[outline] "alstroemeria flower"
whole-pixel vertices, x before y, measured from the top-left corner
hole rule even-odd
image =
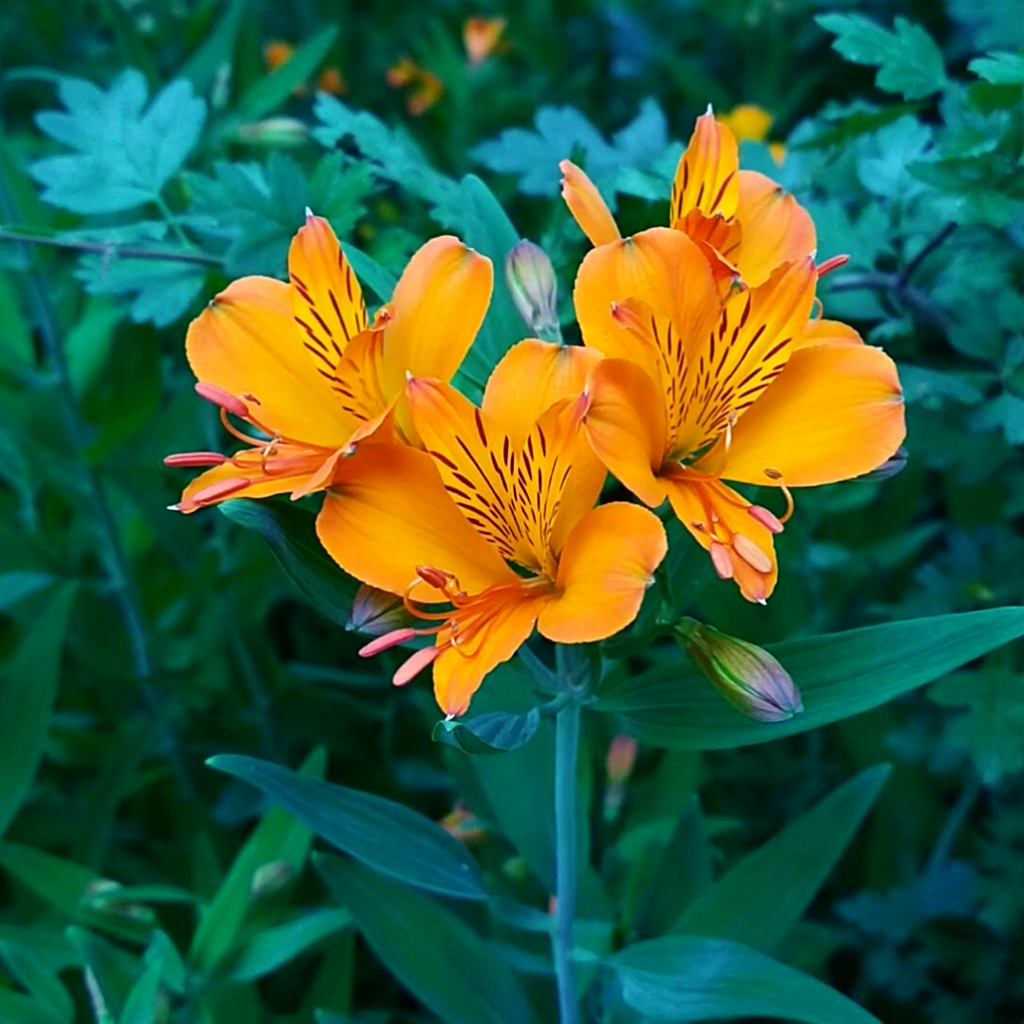
[[[782,187],[760,172],[739,170],[737,139],[727,126],[716,120],[711,110],[697,119],[695,130],[678,164],[672,190],[670,227],[686,234],[699,245],[725,283],[738,274],[751,287],[764,283],[779,265],[812,254],[817,246],[814,224],[807,212]],[[595,247],[620,240],[619,229],[596,187],[579,168],[567,160],[559,164],[564,176],[562,194],[578,224]]]
[[[358,282],[326,220],[310,215],[291,244],[288,265],[290,282],[255,276],[234,281],[189,327],[185,350],[200,394],[220,407],[224,425],[246,447],[230,457],[205,451],[168,456],[168,465],[213,467],[189,484],[176,508],[184,513],[234,497],[263,497],[289,491],[294,498],[326,488],[359,441],[416,440],[404,394],[407,372],[448,380],[457,369],[483,321],[493,287],[491,262],[449,235],[431,240],[412,256],[389,302],[370,324]]]
[[[774,588],[778,571],[772,542],[792,508],[788,488],[831,483],[867,473],[892,456],[905,436],[902,396],[895,365],[883,351],[865,345],[853,329],[834,321],[809,322],[818,274],[810,256],[784,264],[757,287],[737,287],[723,300],[712,268],[697,245],[681,232],[657,228],[590,251],[580,268],[573,297],[585,343],[606,355],[590,374],[585,428],[592,447],[611,472],[644,503],[653,508],[668,498],[676,515],[708,552],[719,577],[735,579],[746,599],[763,603]],[[752,504],[721,481],[780,487],[788,501],[786,517]]]
[[[666,547],[664,531],[656,516],[635,504],[617,503],[593,508],[606,474],[580,430],[586,376],[600,358],[596,352],[527,340],[514,347],[493,371],[480,409],[442,382],[414,376],[407,388],[413,419],[426,451],[389,444],[362,449],[346,465],[346,478],[328,493],[317,527],[321,542],[346,571],[369,585],[403,595],[410,613],[433,623],[424,629],[400,629],[367,645],[361,653],[368,656],[421,634],[435,636],[433,645],[414,652],[394,676],[395,685],[403,685],[432,663],[436,700],[448,716],[462,715],[485,675],[516,652],[536,628],[551,641],[573,643],[603,640],[634,620]]]

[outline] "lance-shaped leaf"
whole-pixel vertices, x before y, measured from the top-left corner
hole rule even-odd
[[[460,843],[429,819],[394,801],[304,776],[258,759],[233,755],[223,755],[209,759],[208,764],[255,786],[334,846],[377,871],[413,885],[448,896],[466,899],[486,899],[475,861]]]
[[[804,698],[804,713],[784,722],[766,724],[746,719],[724,702],[696,668],[680,658],[634,677],[615,680],[600,692],[596,709],[618,714],[634,737],[651,745],[691,749],[714,749],[738,747],[787,736],[859,714],[936,679],[1024,634],[1024,608],[1010,607],[899,622],[771,645],[767,648],[789,672]]]

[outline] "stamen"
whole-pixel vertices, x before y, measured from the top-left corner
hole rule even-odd
[[[727,546],[718,541],[711,541],[709,552],[715,570],[720,579],[732,579],[734,572],[731,558]]]
[[[442,570],[428,566],[417,566],[416,571],[421,580],[436,589],[446,591],[450,580],[454,579],[450,574]]]
[[[194,389],[200,396],[230,413],[240,418],[245,419],[249,417],[249,409],[242,400],[216,385],[202,382],[197,382]]]
[[[424,581],[418,577],[409,584],[402,596],[403,604],[406,610],[413,616],[421,620],[430,621],[447,621],[451,616],[451,612],[425,612],[415,606],[411,595],[413,590]]]
[[[166,466],[175,467],[203,467],[220,465],[228,461],[223,454],[212,452],[186,452],[166,456],[163,461]]]
[[[389,323],[395,319],[394,309],[388,304],[384,304],[377,310],[370,328],[370,330],[375,331],[381,330]]]
[[[761,506],[752,505],[747,508],[748,514],[756,521],[772,533],[777,534],[783,532],[784,526],[782,522],[769,510]]]
[[[417,631],[410,627],[406,627],[393,630],[371,641],[358,650],[358,655],[362,657],[370,657],[415,638]]]
[[[227,431],[238,440],[250,445],[260,447],[266,444],[265,439],[255,438],[242,432],[232,424],[228,418],[228,410],[221,407],[220,417],[222,424]]]
[[[428,646],[412,654],[394,674],[392,681],[395,686],[403,686],[407,684],[432,663],[442,652],[442,648],[435,646]]]
[[[736,533],[733,538],[733,547],[737,554],[753,568],[760,573],[771,573],[772,563],[769,557],[754,541],[742,534]]]
[[[784,482],[781,473],[776,469],[769,467],[763,471],[766,477],[776,482],[783,494],[787,503],[787,507],[782,517],[778,520],[781,524],[785,524],[792,517],[795,507],[795,502],[789,489]]]
[[[816,269],[819,280],[831,272],[849,262],[849,255],[844,254],[835,256],[816,266]]]
[[[228,497],[233,494],[250,486],[252,481],[247,478],[229,478],[214,483],[202,489],[190,497],[189,503],[196,505],[204,505],[216,502]]]

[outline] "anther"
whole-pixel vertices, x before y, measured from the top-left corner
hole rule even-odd
[[[795,503],[791,493],[789,489],[784,482],[781,472],[771,467],[763,469],[765,476],[776,483],[782,492],[787,503],[786,509],[782,517],[778,520],[780,524],[785,524],[791,517],[794,511]]]
[[[817,275],[819,279],[825,276],[829,273],[848,263],[850,258],[849,255],[844,254],[835,256],[816,266]]]
[[[784,529],[784,524],[769,510],[761,506],[756,505],[752,505],[747,508],[748,514],[757,522],[774,534],[782,533]]]
[[[248,487],[252,483],[249,478],[230,478],[218,481],[200,490],[191,496],[188,503],[195,505],[204,505],[213,503],[224,499],[235,493]]]
[[[410,627],[405,627],[393,630],[378,637],[363,646],[357,653],[362,657],[370,657],[415,638],[417,631]]]
[[[442,653],[442,649],[436,646],[429,646],[415,652],[402,664],[394,674],[392,681],[395,686],[403,686],[407,684],[426,668]]]
[[[168,455],[163,459],[164,465],[172,467],[204,467],[220,465],[228,461],[224,455],[214,452],[187,452]]]
[[[731,579],[734,574],[733,564],[727,547],[719,541],[712,541],[709,548],[709,553],[715,570],[720,579]]]
[[[428,566],[417,566],[416,571],[421,580],[436,589],[444,591],[447,587],[449,582],[452,578],[450,574],[436,568]]]
[[[202,382],[197,382],[194,389],[200,396],[223,409],[229,413],[243,419],[248,418],[249,410],[242,400],[216,385]]]
[[[733,547],[737,554],[749,565],[760,573],[769,573],[772,568],[772,563],[769,557],[754,541],[742,534],[736,533],[733,538]]]

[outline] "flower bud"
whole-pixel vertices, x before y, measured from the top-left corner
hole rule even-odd
[[[788,673],[772,655],[755,645],[723,633],[705,624],[684,619],[677,627],[677,638],[695,663],[725,699],[744,714],[761,722],[783,722],[804,711],[801,695]]]
[[[305,144],[309,138],[309,127],[297,119],[289,117],[274,117],[258,121],[239,124],[231,134],[231,140],[243,144],[272,148],[298,147]]]
[[[505,261],[506,280],[514,303],[520,315],[532,331],[542,340],[560,341],[561,337],[557,309],[557,283],[552,265],[546,253],[537,245],[524,239],[512,249]]]
[[[360,586],[355,596],[349,618],[345,627],[347,631],[358,632],[371,636],[381,636],[394,630],[409,625],[410,617],[400,597],[390,593],[364,584]]]
[[[908,460],[908,451],[902,444],[891,457],[875,469],[857,478],[858,481],[880,481],[888,479],[897,475],[905,468]]]

